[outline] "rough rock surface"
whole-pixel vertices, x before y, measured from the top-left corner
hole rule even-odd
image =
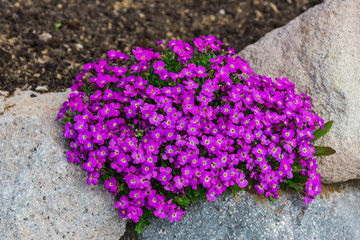
[[[284,193],[277,203],[272,202],[247,192],[241,192],[235,197],[231,195],[221,196],[213,202],[205,201],[197,203],[189,207],[182,220],[176,223],[170,223],[167,219],[155,220],[142,232],[141,239],[152,239],[191,240],[195,239],[199,240],[246,239],[322,239],[333,240],[342,239],[347,240],[360,239],[360,196],[360,181],[349,183],[345,183],[329,186],[323,186],[323,194],[307,206],[303,205],[301,194]]]
[[[248,46],[238,54],[247,60],[256,73],[272,77],[285,77],[294,82],[299,92],[303,92],[312,97],[313,110],[326,121],[333,120],[335,123],[330,133],[317,141],[315,145],[327,145],[333,147],[338,154],[323,159],[319,158],[319,170],[322,175],[322,180],[327,183],[340,182],[350,179],[360,178],[360,53],[360,0],[328,0],[323,3],[309,10],[295,19],[285,26],[269,33],[256,43]]]
[[[119,239],[125,230],[125,223],[113,207],[113,200],[110,194],[101,186],[87,186],[86,181],[86,174],[80,167],[67,162],[66,155],[67,144],[62,136],[62,127],[59,121],[54,121],[61,104],[67,97],[70,92],[45,94],[41,95],[30,91],[24,92],[17,91],[14,97],[0,100],[0,239]],[[38,97],[29,97],[34,93]]]

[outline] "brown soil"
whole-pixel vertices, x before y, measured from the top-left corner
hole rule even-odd
[[[81,70],[82,65],[104,57],[107,51],[113,49],[129,53],[133,47],[138,46],[149,48],[154,46],[155,41],[164,38],[170,39],[175,38],[187,41],[203,35],[213,35],[238,51],[261,38],[264,34],[287,23],[305,10],[323,1],[320,0],[214,0],[203,1],[197,0],[165,1],[159,0],[125,0],[121,1],[75,0],[0,0],[0,90],[5,90],[11,93],[17,88],[34,90],[39,86],[47,86],[48,91],[63,91],[71,85],[73,79]],[[51,34],[51,39],[46,40],[46,34]]]

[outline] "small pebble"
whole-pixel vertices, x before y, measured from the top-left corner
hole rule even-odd
[[[44,92],[48,91],[48,86],[37,86],[35,90],[35,91]]]
[[[9,93],[8,91],[4,91],[0,90],[0,96],[2,96],[6,97],[10,94]]]
[[[39,35],[39,39],[45,42],[50,41],[48,40],[52,39],[52,35],[48,33],[41,33],[43,34]]]
[[[77,50],[79,50],[83,49],[83,45],[79,43],[77,43],[75,44],[74,45]]]
[[[79,28],[81,24],[80,21],[79,21],[75,19],[76,20],[69,20],[71,21],[67,22],[67,26],[72,29],[77,29]]]

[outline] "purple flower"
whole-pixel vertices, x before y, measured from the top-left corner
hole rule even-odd
[[[67,155],[67,158],[69,162],[73,162],[77,163],[80,162],[80,154],[78,152],[74,151],[70,151],[72,150],[68,151],[66,155]]]
[[[221,171],[220,177],[222,181],[227,182],[231,179],[231,172],[230,170],[226,170],[226,172],[223,168]]]
[[[288,140],[292,139],[295,135],[295,133],[293,129],[287,129],[285,127],[282,131],[282,137],[286,139],[287,140]]]
[[[165,149],[165,153],[169,155],[170,156],[175,156],[176,154],[176,148],[177,150],[176,146],[172,145],[167,145]]]
[[[154,141],[161,141],[161,140],[163,133],[163,129],[155,129],[155,130],[151,132],[151,137],[152,137]]]
[[[316,159],[312,158],[310,158],[307,163],[309,169],[313,171],[317,169]]]
[[[164,135],[168,141],[172,141],[176,139],[176,134],[174,129],[167,129],[164,131]]]
[[[301,144],[299,147],[299,151],[301,156],[306,157],[312,157],[312,155],[313,155],[309,146],[310,145],[305,144]]]
[[[187,143],[187,145],[188,147],[193,149],[197,149],[197,146],[199,142],[197,138],[193,136],[189,136]]]
[[[206,195],[206,196],[209,201],[215,201],[216,199],[216,190],[214,189],[210,189]]]
[[[87,183],[89,185],[94,184],[92,185],[97,185],[100,175],[98,172],[88,172],[88,176]]]
[[[249,182],[245,179],[245,175],[242,171],[241,173],[240,171],[239,176],[240,177],[236,178],[236,183],[237,183],[239,187],[243,188],[247,187],[248,183]]]
[[[204,171],[200,179],[202,184],[205,188],[207,188],[211,186],[211,182],[212,174],[211,176],[210,172],[206,171]]]
[[[96,166],[96,164],[97,164],[95,159],[90,159],[85,163],[83,165],[84,170],[88,171],[89,172],[93,172]]]
[[[204,169],[209,169],[210,167],[211,162],[210,158],[206,158],[202,157],[198,160],[200,161],[200,166]]]
[[[121,196],[118,202],[117,200],[114,205],[115,208],[119,208],[123,210],[123,209],[127,209],[129,207],[130,203],[128,200],[129,199],[125,196]]]
[[[153,125],[157,126],[162,122],[164,118],[163,115],[159,114],[158,114],[155,112],[150,116],[149,121],[150,119],[150,123],[155,124]]]
[[[117,76],[119,76],[123,77],[127,71],[128,69],[125,67],[120,67],[114,66],[113,71]]]
[[[194,42],[195,46],[199,49],[197,50],[200,51],[200,52],[206,49],[206,48],[208,44],[207,42],[200,38],[195,38]]]
[[[169,129],[173,129],[175,128],[175,124],[176,120],[172,117],[170,116],[166,116],[162,124],[163,127]]]
[[[261,144],[257,144],[256,147],[255,146],[252,150],[252,153],[257,156],[262,156],[266,155],[267,151],[266,150]]]
[[[105,180],[104,183],[105,188],[109,189],[109,192],[116,192],[117,190],[117,180],[113,177],[109,180]]]
[[[127,219],[130,220],[130,219],[134,221],[136,224],[139,220],[139,217],[142,216],[143,212],[141,208],[140,207],[130,206],[127,211],[128,212]]]
[[[139,187],[140,183],[138,176],[132,174],[128,174],[124,179],[127,183],[129,188],[131,189],[135,189]]]
[[[265,184],[258,184],[254,186],[258,193],[260,194],[264,194],[265,190],[267,190],[268,186]]]
[[[170,76],[169,73],[166,69],[165,69],[161,71],[160,74],[160,79],[166,81],[168,80]]]
[[[195,71],[197,75],[197,77],[202,78],[203,78],[207,77],[208,73],[207,75],[205,67],[201,66],[200,66],[196,68]]]
[[[169,221],[171,222],[175,221],[176,222],[180,221],[181,218],[184,213],[183,211],[179,210],[170,210],[169,213]]]
[[[228,52],[227,50],[228,55],[234,55],[235,53],[235,49],[234,48],[228,47]]]
[[[239,67],[240,70],[244,73],[248,75],[250,75],[252,72],[252,70],[247,63],[242,62]]]
[[[182,189],[182,188],[187,186],[189,182],[190,181],[186,178],[180,177],[181,176],[176,176],[174,179],[175,187],[178,189]]]
[[[185,178],[189,178],[188,179],[192,177],[193,175],[193,170],[191,166],[187,165],[181,169],[182,176]]]
[[[155,74],[161,74],[161,73],[165,68],[165,63],[162,61],[156,61],[158,62],[154,62],[153,66]]]
[[[166,205],[160,204],[156,206],[156,211],[155,209],[154,214],[155,216],[163,219],[167,217],[167,213],[166,212],[167,208],[164,206]]]

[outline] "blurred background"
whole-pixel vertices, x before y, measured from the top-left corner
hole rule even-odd
[[[184,0],[177,1],[153,0],[125,0],[121,1],[91,0],[0,0],[0,91],[7,91],[3,95],[11,95],[16,88],[41,92],[56,91],[62,91],[71,86],[73,80],[82,70],[82,66],[88,62],[93,62],[105,57],[108,50],[118,50],[129,54],[134,47],[153,48],[158,39],[180,39],[186,41],[205,35],[213,35],[238,52],[248,45],[257,41],[268,32],[285,24],[309,8],[322,2],[322,0]]]

